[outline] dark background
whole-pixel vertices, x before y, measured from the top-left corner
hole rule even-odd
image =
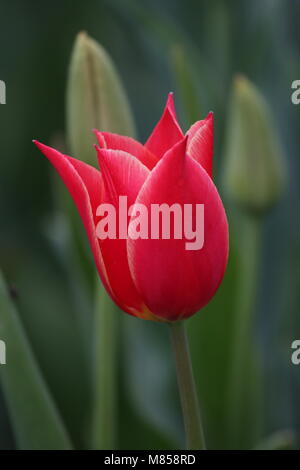
[[[233,77],[242,72],[260,88],[269,103],[283,147],[289,178],[284,196],[265,220],[262,267],[254,321],[256,337],[262,353],[264,389],[263,437],[282,429],[300,430],[300,368],[291,364],[291,342],[300,337],[299,287],[300,269],[299,211],[300,187],[299,133],[300,129],[299,108],[291,103],[291,82],[300,78],[300,2],[296,0],[189,0],[139,1],[129,0],[26,2],[0,0],[0,77],[7,85],[7,104],[0,107],[0,262],[6,278],[17,290],[21,318],[48,385],[78,447],[84,447],[86,416],[90,394],[88,353],[85,348],[91,326],[91,310],[89,300],[82,294],[82,311],[87,333],[83,334],[76,321],[78,286],[75,294],[59,250],[59,241],[53,235],[53,216],[57,211],[54,172],[30,142],[34,137],[53,146],[65,128],[65,92],[69,59],[76,33],[84,29],[105,47],[113,59],[123,80],[135,116],[140,140],[146,139],[160,115],[168,92],[173,89],[182,125],[186,129],[190,123],[179,96],[172,58],[175,46],[183,47],[193,78],[200,119],[212,108],[216,119],[215,152],[216,183],[220,186],[230,91]],[[122,346],[127,353],[120,363],[120,425],[117,445],[122,448],[146,448],[177,445],[183,439],[173,365],[166,334],[155,326],[134,320],[134,330],[124,335]],[[209,396],[212,416],[206,420],[212,448],[225,447],[226,428],[222,400],[222,370],[228,366],[226,355],[219,342],[220,337],[230,338],[230,314],[234,266],[231,267],[220,296],[207,311],[193,319],[192,344],[193,360],[204,403]],[[0,449],[15,446],[4,403],[0,401]],[[205,328],[205,344],[199,345],[201,336],[194,333]],[[210,376],[202,377],[203,364],[210,369]],[[126,332],[131,323],[126,321]]]

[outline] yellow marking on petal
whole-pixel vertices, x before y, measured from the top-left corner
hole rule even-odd
[[[167,322],[169,321],[164,319],[160,317],[159,317],[151,312],[146,305],[143,305],[143,309],[142,310],[138,310],[134,309],[134,315],[138,317],[139,318],[146,320],[160,322]]]

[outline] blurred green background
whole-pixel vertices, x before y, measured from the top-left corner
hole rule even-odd
[[[249,331],[259,352],[262,369],[262,401],[244,422],[245,441],[236,445],[230,437],[230,418],[227,405],[227,384],[231,364],[230,353],[234,305],[238,274],[235,248],[231,251],[230,263],[223,285],[212,303],[189,322],[192,356],[203,410],[209,448],[253,448],[275,433],[282,432],[283,440],[287,437],[299,447],[300,419],[300,368],[291,363],[291,342],[300,338],[299,289],[300,267],[299,211],[300,187],[299,133],[300,129],[299,108],[291,103],[291,82],[300,78],[300,2],[295,0],[188,0],[125,0],[56,1],[46,2],[9,0],[0,2],[2,23],[0,31],[0,77],[7,85],[7,105],[0,105],[0,258],[1,268],[11,288],[22,323],[43,376],[75,447],[88,449],[92,407],[91,340],[93,309],[90,292],[76,263],[63,249],[68,240],[68,233],[58,201],[57,178],[53,170],[32,144],[33,137],[59,148],[65,129],[65,95],[69,60],[76,33],[85,30],[105,47],[116,64],[131,103],[140,140],[145,141],[161,113],[168,91],[174,91],[180,121],[184,129],[211,110],[215,112],[215,166],[216,184],[220,189],[232,79],[240,72],[257,85],[269,103],[285,154],[288,176],[286,191],[280,201],[264,220],[262,257],[257,297],[253,314],[254,332]],[[119,339],[117,392],[118,410],[116,448],[126,449],[177,448],[183,446],[183,432],[175,372],[166,327],[123,316]],[[7,405],[0,388],[0,450],[18,446]],[[248,430],[252,421],[263,422],[255,439]],[[92,259],[88,254],[87,269],[93,271]]]

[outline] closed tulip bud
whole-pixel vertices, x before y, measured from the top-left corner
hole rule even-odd
[[[273,126],[271,112],[264,98],[254,85],[246,77],[238,76],[234,82],[231,106],[229,118],[229,126],[227,132],[227,147],[224,172],[224,185],[229,197],[239,205],[254,213],[260,213],[271,207],[281,197],[285,175],[282,151],[277,134]]]
[[[72,153],[76,153],[86,163],[94,162],[94,151],[93,147],[94,139],[92,129],[97,128],[130,136],[134,136],[134,126],[129,104],[119,77],[114,65],[105,50],[85,33],[81,31],[76,39],[71,59],[67,91],[67,131],[70,149]]]

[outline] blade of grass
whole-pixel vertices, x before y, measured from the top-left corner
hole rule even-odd
[[[17,312],[11,300],[2,276],[0,272],[0,337],[6,346],[6,364],[0,365],[0,378],[5,399],[8,407],[10,419],[13,427],[19,449],[50,450],[72,449],[69,437],[36,362]]]

